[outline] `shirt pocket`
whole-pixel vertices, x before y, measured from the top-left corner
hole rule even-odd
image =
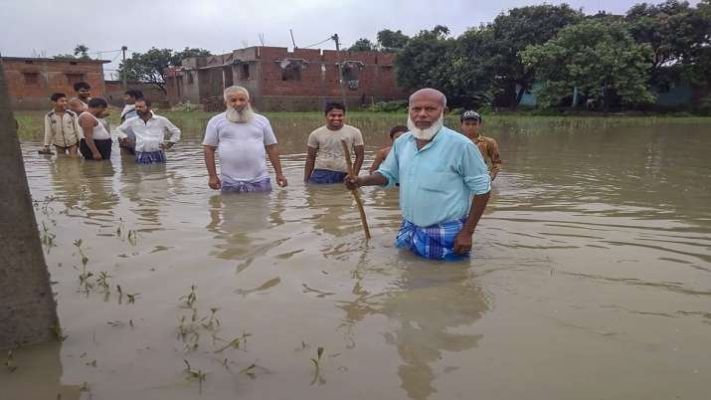
[[[420,186],[424,191],[443,193],[449,192],[454,189],[453,180],[456,176],[455,174],[447,172],[428,172],[426,176],[421,179]]]

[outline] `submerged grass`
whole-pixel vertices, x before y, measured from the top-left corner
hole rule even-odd
[[[553,126],[573,128],[623,126],[650,126],[658,124],[711,124],[711,117],[662,115],[621,115],[569,116],[546,116],[521,113],[484,114],[485,127],[493,129],[513,125],[523,128],[541,126]],[[297,133],[299,137],[324,123],[323,113],[319,112],[265,112],[281,138],[289,138]],[[348,115],[348,123],[359,128],[364,132],[381,132],[385,135],[390,126],[406,123],[406,113],[379,113],[363,111],[350,111]],[[182,130],[185,137],[201,137],[208,121],[217,112],[156,110],[156,112],[168,118]],[[21,140],[43,140],[43,117],[46,111],[17,111],[14,115],[19,124],[19,136]],[[449,114],[445,123],[451,127],[459,127],[458,115]],[[118,126],[118,108],[108,117],[112,127]]]

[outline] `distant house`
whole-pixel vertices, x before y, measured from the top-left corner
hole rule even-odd
[[[7,82],[12,108],[17,109],[44,109],[50,106],[49,96],[55,92],[63,92],[70,97],[74,95],[73,85],[77,82],[83,81],[92,86],[92,96],[104,96],[106,91],[104,80],[103,64],[110,62],[105,60],[62,59],[42,58],[1,57]]]
[[[407,98],[406,92],[397,85],[394,68],[394,53],[374,52],[352,52],[311,49],[297,49],[289,52],[287,48],[271,47],[249,47],[221,55],[184,59],[181,67],[167,69],[166,74],[166,88],[170,103],[187,102],[203,105],[206,109],[215,110],[222,108],[222,90],[233,85],[245,86],[250,92],[253,104],[260,110],[311,110],[320,109],[325,101],[341,99],[343,90],[349,107],[357,107],[375,102]],[[339,64],[341,68],[342,85],[339,81]]]
[[[106,90],[105,97],[109,104],[119,107],[123,107],[124,103],[123,97],[126,90],[131,89],[141,90],[145,98],[150,100],[156,108],[167,102],[165,93],[157,86],[150,83],[134,81],[128,81],[127,84],[126,89],[124,89],[122,81],[110,80],[105,81]]]

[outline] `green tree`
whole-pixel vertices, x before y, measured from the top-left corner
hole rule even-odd
[[[650,60],[652,64],[650,83],[657,88],[666,88],[673,82],[677,82],[684,78],[688,81],[698,84],[705,74],[698,75],[697,62],[703,64],[704,55],[707,51],[709,46],[709,34],[711,27],[709,19],[704,17],[703,11],[704,3],[700,4],[698,9],[690,6],[688,2],[680,2],[676,0],[669,0],[655,6],[645,3],[638,4],[629,9],[624,19],[628,22],[630,32],[638,43],[644,43],[649,45],[652,51]]]
[[[122,62],[119,67],[119,75],[123,74],[125,69],[126,75],[128,80],[134,80],[153,84],[159,88],[165,93],[165,70],[169,67],[173,67],[180,66],[183,59],[191,57],[200,57],[212,55],[209,51],[204,49],[187,47],[183,50],[177,52],[171,49],[158,49],[154,47],[144,53],[132,53],[131,57]]]
[[[375,45],[368,39],[366,38],[362,38],[358,40],[349,48],[348,47],[348,51],[354,52],[365,51],[375,51],[376,49]]]
[[[524,93],[531,89],[535,78],[535,69],[525,67],[519,53],[531,45],[542,44],[555,37],[559,30],[569,25],[577,23],[583,19],[583,14],[579,11],[573,10],[566,3],[559,6],[547,5],[530,6],[512,9],[508,13],[497,16],[493,22],[485,28],[492,31],[489,37],[490,42],[486,44],[486,53],[481,55],[481,61],[491,64],[487,69],[496,71],[496,75],[494,91],[503,99],[502,105],[514,108],[518,106]]]
[[[456,41],[446,35],[441,28],[430,31],[423,30],[417,35],[408,40],[407,44],[398,54],[395,60],[396,72],[398,82],[401,86],[411,90],[427,87],[433,87],[448,93],[448,89],[453,88],[455,83],[450,73],[450,59],[456,45]]]
[[[396,52],[403,49],[408,42],[410,38],[406,35],[401,32],[401,30],[394,31],[387,29],[377,32],[377,42],[380,47],[383,51]]]
[[[89,59],[88,51],[89,49],[86,45],[82,44],[78,44],[75,48],[73,52],[74,56],[79,58],[80,59]]]
[[[575,89],[584,97],[607,109],[617,102],[623,105],[634,105],[654,102],[654,97],[647,86],[650,50],[648,45],[636,43],[622,23],[609,23],[599,20],[591,19],[575,25],[569,26],[561,30],[556,38],[542,45],[530,46],[520,54],[525,65],[536,69],[538,79],[542,84],[542,88],[537,92],[539,103],[545,107],[557,106],[572,95]]]
[[[495,65],[491,62],[492,46],[491,47],[493,31],[485,28],[475,29],[467,31],[457,39],[449,60],[449,73],[451,84],[450,92],[447,93],[453,104],[469,108],[478,108],[492,102],[495,92],[497,71]]]

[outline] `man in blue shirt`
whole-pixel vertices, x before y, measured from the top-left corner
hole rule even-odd
[[[443,93],[431,88],[417,90],[411,96],[409,102],[408,132],[396,140],[389,155],[376,172],[369,176],[349,177],[344,181],[350,190],[360,186],[379,185],[386,187],[400,186],[400,205],[403,216],[403,222],[396,239],[396,246],[406,248],[421,256],[432,259],[454,260],[467,256],[471,250],[473,233],[488,201],[491,186],[488,170],[480,152],[466,136],[443,126],[446,98]]]

